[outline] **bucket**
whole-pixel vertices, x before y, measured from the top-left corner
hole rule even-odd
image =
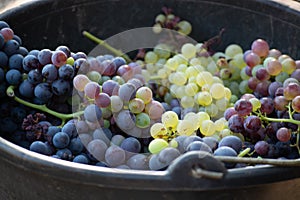
[[[267,165],[234,169],[226,169],[222,163],[213,157],[202,152],[193,152],[187,153],[177,159],[165,171],[150,171],[109,168],[79,164],[53,158],[32,152],[14,144],[0,137],[0,199],[60,199],[85,200],[100,199],[195,199],[281,199],[285,198],[296,199],[300,197],[300,167],[278,167]],[[199,41],[204,41],[217,34],[221,28],[226,28],[226,33],[222,39],[222,43],[218,48],[223,49],[231,43],[236,43],[247,49],[253,40],[260,38],[265,38],[273,46],[295,58],[300,58],[299,46],[300,42],[300,4],[294,1],[286,0],[253,0],[249,1],[227,0],[172,0],[168,1],[152,0],[147,1],[141,0],[42,0],[26,3],[8,10],[0,15],[0,19],[6,21],[23,40],[23,45],[29,49],[54,48],[61,44],[67,45],[74,51],[80,51],[89,52],[95,47],[94,43],[85,39],[82,35],[82,31],[86,29],[103,38],[107,38],[123,31],[147,25],[151,26],[153,22],[153,14],[158,13],[162,6],[171,7],[177,15],[189,20],[194,28],[191,37]]]

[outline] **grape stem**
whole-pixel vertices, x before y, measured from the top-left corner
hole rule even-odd
[[[20,98],[16,96],[14,90],[14,86],[9,86],[6,91],[6,92],[8,96],[13,98],[17,102],[29,107],[45,112],[54,116],[62,120],[62,122],[60,126],[63,126],[66,122],[69,119],[81,116],[82,115],[84,111],[80,111],[70,114],[65,114],[54,111],[46,107],[48,106],[44,105],[39,105],[31,103]]]
[[[117,56],[123,57],[127,62],[132,62],[132,61],[129,57],[129,56],[125,54],[121,51],[116,49],[107,43],[103,40],[102,40],[99,38],[86,31],[82,31],[84,32],[82,34],[89,39],[95,42],[100,45],[101,45],[113,53]]]

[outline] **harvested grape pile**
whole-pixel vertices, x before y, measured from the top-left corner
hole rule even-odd
[[[271,49],[265,39],[256,39],[245,51],[237,44],[230,44],[223,52],[214,50],[212,46],[220,43],[225,32],[222,28],[219,35],[201,43],[187,42],[186,37],[193,31],[190,23],[174,15],[170,9],[163,7],[163,12],[155,18],[155,23],[151,30],[157,34],[167,30],[171,38],[163,39],[151,49],[139,49],[133,59],[109,46],[116,55],[107,55],[89,56],[83,52],[74,52],[66,46],[61,45],[54,49],[29,50],[22,46],[22,41],[5,21],[0,21],[0,132],[2,137],[29,150],[53,157],[78,163],[108,167],[145,170],[162,170],[167,168],[173,160],[190,151],[204,151],[216,156],[246,158],[286,160],[299,158],[300,90],[300,62],[281,52],[277,49]],[[225,162],[226,168],[244,167],[256,163],[238,162]],[[86,36],[95,41],[101,40],[86,32]]]

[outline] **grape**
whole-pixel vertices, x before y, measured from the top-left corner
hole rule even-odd
[[[136,138],[132,137],[127,137],[129,138],[124,139],[121,144],[120,147],[126,151],[129,152],[135,153],[139,153],[141,150],[141,144]]]
[[[267,154],[269,149],[269,144],[267,142],[263,141],[259,141],[255,144],[254,149],[255,147],[255,152],[259,155],[263,156]]]
[[[284,89],[284,97],[288,100],[293,100],[296,96],[300,95],[300,85],[296,83],[289,83]]]
[[[87,146],[87,150],[88,150],[90,154],[98,160],[100,161],[104,160],[106,151],[108,147],[107,147],[106,143],[99,139],[95,139],[95,140],[90,141]]]
[[[159,153],[160,151],[169,146],[168,142],[167,142],[163,139],[158,139],[160,138],[156,139],[155,139],[151,141],[148,147],[150,153],[155,154]]]
[[[234,114],[236,115],[233,115],[229,118],[228,122],[228,126],[231,131],[237,133],[242,133],[244,130],[244,118],[238,115],[238,114]]]
[[[215,83],[211,86],[210,91],[210,95],[211,93],[212,98],[216,99],[220,99],[224,97],[225,95],[225,90],[224,85],[223,85],[219,83]]]
[[[110,97],[111,101],[111,111],[114,113],[116,113],[122,110],[123,108],[123,103],[122,99],[118,96],[112,96]]]
[[[234,108],[235,107],[229,107],[231,108],[227,108],[224,113],[224,118],[228,121],[230,117],[238,113],[237,112]]]
[[[22,69],[22,65],[24,57],[20,54],[15,54],[11,56],[10,56],[8,60],[8,65],[10,69],[15,69],[20,70]],[[6,59],[5,57],[3,62],[2,60],[3,63],[7,63]],[[2,56],[1,59],[3,59]],[[2,65],[1,63],[0,66]],[[6,64],[5,65],[6,67]]]
[[[6,42],[12,39],[13,39],[14,34],[13,30],[9,27],[4,27],[2,28],[1,28],[0,32],[1,34],[4,38]]]
[[[291,132],[288,128],[284,127],[283,127],[279,129],[278,129],[276,133],[276,136],[279,141],[284,142],[288,142],[291,138]]]
[[[48,49],[41,49],[43,50],[39,51],[37,57],[39,61],[41,64],[41,65],[45,66],[43,65],[51,64],[52,51]]]
[[[74,70],[73,66],[72,66],[68,64],[66,64],[62,65],[60,68],[59,66],[58,73],[59,78],[66,80],[71,80],[74,76],[75,73]]]
[[[69,160],[69,161],[71,160],[73,156],[71,151],[67,148],[63,148],[65,149],[60,149],[56,152],[56,156],[58,156],[58,158],[65,160]]]
[[[232,58],[233,57],[238,54],[243,53],[243,51],[241,47],[242,46],[240,46],[236,44],[231,44],[227,46],[225,50],[225,55]]]
[[[73,85],[75,89],[82,92],[83,90],[84,92],[84,89],[87,83],[91,82],[90,81],[86,75],[78,74],[80,75],[76,75],[73,80]]]
[[[179,122],[178,116],[175,112],[171,111],[166,111],[168,112],[163,113],[161,117],[161,120],[164,125],[168,128],[176,128]]]
[[[267,70],[266,68],[260,68],[256,71],[256,75],[255,73],[257,79],[260,81],[265,81],[270,79],[270,75]]]
[[[215,127],[214,122],[210,120],[204,120],[201,125],[200,128],[200,132],[205,136],[210,136],[214,134],[216,130]]]
[[[190,34],[192,30],[192,26],[191,25],[188,21],[183,20],[181,21],[176,25],[179,29],[178,32],[184,34],[184,35],[188,35]]]
[[[123,65],[119,67],[117,71],[117,75],[121,76],[125,81],[127,81],[133,77],[134,73],[133,68],[128,65]]]
[[[212,153],[212,151],[210,147],[208,145],[201,141],[194,141],[188,145],[186,149],[186,151],[204,151],[210,153]]]
[[[118,125],[120,129],[127,131],[134,128],[136,124],[136,122],[135,115],[130,112],[131,111],[126,110],[122,110],[121,112],[116,115],[115,120]]]
[[[52,84],[52,92],[56,95],[61,96],[67,94],[71,91],[71,87],[70,82],[62,79],[57,79],[59,80],[55,80]]]
[[[89,164],[89,161],[87,157],[83,155],[78,155],[74,157],[73,162],[78,163],[85,164]]]
[[[274,108],[279,111],[283,111],[288,109],[287,108],[289,101],[283,96],[276,96],[274,99]],[[295,100],[297,98],[296,96]]]
[[[265,97],[260,99],[261,105],[260,111],[263,113],[267,114],[271,114],[273,112],[274,108],[274,103],[273,99],[272,99],[268,97]]]
[[[52,82],[57,79],[58,75],[58,72],[56,67],[52,64],[48,64],[44,66],[42,70],[42,75],[45,79],[46,77],[47,82]],[[78,77],[79,78],[81,75]],[[78,79],[77,82],[78,84]]]
[[[7,55],[8,56],[12,56],[14,54],[18,53],[18,51],[20,46],[18,42],[16,40],[12,39],[10,40],[8,40],[5,44],[3,48],[3,50]]]
[[[159,162],[164,164],[166,166],[170,165],[173,160],[174,160],[181,155],[179,151],[175,148],[171,147],[167,147],[160,151],[158,155],[157,154],[157,158]]]
[[[9,58],[8,57],[4,52],[0,51],[0,67],[4,68],[5,67],[7,66]]]
[[[77,137],[78,134],[75,124],[71,122],[66,123],[62,128],[61,131],[66,133],[68,134],[70,138],[75,137]]]
[[[199,105],[206,106],[210,105],[212,102],[212,97],[210,93],[206,91],[202,91],[204,92],[199,92],[197,95],[197,102]]]
[[[153,138],[160,138],[167,134],[167,130],[163,123],[156,123],[152,125],[150,129],[150,133]]]
[[[226,146],[222,146],[218,148],[214,151],[214,156],[229,156],[236,157],[237,155],[236,151],[230,147]],[[227,162],[224,163],[226,168],[232,168],[237,164],[233,163],[225,163]]]
[[[278,82],[274,81],[276,82],[273,82],[269,85],[268,92],[271,97],[275,97],[275,94],[278,88],[282,87],[284,85],[282,83]]]
[[[252,111],[252,107],[253,109],[251,102],[249,100],[243,99],[238,100],[235,104],[234,107],[234,108],[237,112],[237,114],[243,117],[249,115]]]
[[[58,67],[60,67],[66,64],[68,56],[67,58],[67,56],[64,52],[60,50],[55,50],[57,51],[54,51],[51,57],[51,60],[54,65]]]
[[[100,92],[101,92],[101,88],[98,83],[94,82],[89,82],[85,85],[84,90],[84,92],[87,97],[93,99],[94,99],[99,96]]]
[[[106,150],[105,155],[105,160],[109,166],[114,167],[115,167],[124,163],[126,158],[125,151],[121,148],[119,146],[113,145]]]
[[[102,85],[102,92],[103,92],[109,95],[110,96],[111,96],[115,93],[118,93],[119,87],[120,87],[118,83],[112,80],[107,80],[109,81],[105,81]]]
[[[296,64],[294,60],[290,58],[286,58],[288,59],[285,59],[281,62],[282,66],[282,71],[285,72],[290,75],[291,74],[296,70]]]
[[[148,162],[148,157],[145,155],[141,154],[137,154],[135,155],[134,155],[127,160],[126,164],[127,164],[129,168],[139,170],[145,170],[149,169]]]
[[[196,53],[196,48],[193,44],[189,43],[186,43],[181,47],[181,51],[183,55],[186,59],[191,59],[191,58],[195,57]]]
[[[55,51],[59,50],[60,51],[64,52],[67,57],[70,57],[71,56],[71,52],[69,48],[67,46],[61,45],[57,47]]]
[[[247,132],[250,133],[256,132],[260,129],[262,124],[260,118],[254,115],[251,115],[247,117],[244,121],[244,127]]]
[[[21,83],[22,76],[20,71],[19,71],[15,69],[10,69],[10,70],[6,72],[6,82],[7,80],[8,84],[13,85],[17,85]]]
[[[51,88],[51,85],[47,83],[39,83],[34,89],[34,93],[35,97],[36,97],[41,100],[45,102],[46,102],[51,99],[51,98],[53,95]]]
[[[218,141],[215,137],[211,136],[207,136],[209,137],[204,137],[203,140],[203,142],[209,146],[212,151],[215,151],[218,147]]]
[[[300,112],[300,96],[296,96],[292,101],[292,107],[294,111],[299,112]]]
[[[111,99],[108,94],[104,93],[99,93],[99,95],[95,97],[95,101],[94,101],[97,106],[102,108],[106,108],[107,107],[110,105],[111,105]]]
[[[158,58],[158,57],[156,53],[152,51],[148,51],[145,55],[144,59],[146,63],[155,64],[157,62]]]
[[[198,74],[196,78],[196,81],[199,86],[201,87],[205,85],[206,84],[211,85],[213,82],[213,78],[212,74],[206,71],[205,71],[198,73]]]
[[[76,137],[76,138],[71,139],[69,146],[69,148],[73,155],[76,155],[82,152],[84,148],[84,147],[80,139],[81,138]]]
[[[150,118],[148,114],[144,113],[140,113],[136,115],[136,126],[140,128],[146,128],[150,126]]]
[[[129,101],[129,110],[133,113],[140,113],[144,110],[145,106],[145,105],[144,101],[138,98],[135,98]]]
[[[31,84],[35,85],[42,82],[43,80],[42,74],[36,69],[35,70],[31,70],[28,74],[27,79]]]
[[[267,42],[265,40],[261,39],[258,39],[254,41],[253,42],[251,46],[252,53],[253,52],[257,54],[257,55],[261,57],[265,57],[268,56],[269,52],[269,46]]]
[[[35,141],[30,145],[29,150],[35,152],[45,155],[49,155],[48,150],[48,148],[44,142],[40,141]]]
[[[162,163],[158,160],[158,154],[152,154],[149,160],[149,168],[152,170],[161,170],[166,167],[166,164]]]
[[[252,68],[258,65],[259,63],[260,65],[261,60],[259,56],[260,55],[255,54],[257,53],[252,52],[246,53],[245,51],[244,56],[244,60],[248,66]]]
[[[118,92],[118,95],[123,101],[128,102],[132,99],[133,99],[136,92],[136,88],[133,84],[129,83],[124,83],[126,84],[121,85]],[[139,96],[138,98],[140,98]]]
[[[140,87],[136,92],[136,97],[143,100],[145,104],[149,103],[152,99],[153,94],[152,93],[151,89],[147,87]]]
[[[87,121],[91,122],[95,122],[99,121],[102,116],[102,112],[101,109],[94,104],[91,104],[87,106],[84,110],[84,117]]]
[[[145,112],[149,115],[150,119],[155,120],[159,119],[165,111],[165,110],[161,103],[157,101],[153,100],[151,102],[147,104],[145,108]]]
[[[188,120],[180,120],[178,124],[176,130],[177,128],[177,133],[180,135],[185,135],[189,136],[194,133],[195,129],[194,130],[194,126],[192,122]]]
[[[277,60],[275,59],[270,60],[267,64],[266,67],[267,72],[272,76],[277,76],[282,71],[282,67],[281,63]]]
[[[70,142],[70,138],[68,134],[64,132],[60,132],[56,133],[53,137],[52,141],[54,146],[57,148],[62,149],[68,146]]]

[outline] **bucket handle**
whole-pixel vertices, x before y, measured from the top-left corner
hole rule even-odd
[[[190,181],[190,179],[203,179],[218,180],[223,179],[227,172],[227,170],[223,162],[216,159],[210,153],[202,151],[192,151],[186,153],[174,160],[168,168],[168,172],[174,181],[175,179],[181,182],[186,181]]]

